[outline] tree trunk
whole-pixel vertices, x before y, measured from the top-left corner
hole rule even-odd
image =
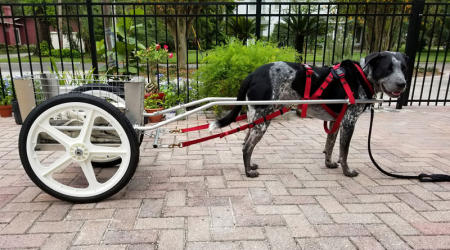
[[[50,33],[50,27],[49,23],[45,20],[39,20],[38,23],[38,28],[39,38],[40,42],[46,41],[48,44],[49,48],[51,48],[53,47],[51,42]]]
[[[187,42],[186,40],[187,36],[186,27],[190,24],[183,18],[177,18],[177,20],[173,20],[172,22],[168,22],[168,29],[174,40],[175,44],[175,48],[177,59],[177,65],[180,69],[181,68],[185,69],[187,65],[187,60],[186,56],[187,50]]]
[[[59,29],[57,31],[59,35],[59,48],[62,49],[63,49],[63,35],[64,37],[63,31],[62,33],[63,28],[62,5],[58,5],[57,10],[58,15],[60,15],[62,16],[58,18],[58,23]],[[61,4],[62,2],[62,0],[58,0],[58,3]]]
[[[107,17],[104,17],[104,25],[105,35],[106,51],[112,51],[114,46],[113,45],[114,34],[111,30],[111,26],[112,22],[111,23],[111,18]],[[106,5],[106,4],[102,6],[104,15],[110,15],[111,13],[111,5]],[[115,59],[112,54],[108,56],[108,63],[111,65],[115,65]],[[109,3],[109,0],[103,0],[103,3]]]

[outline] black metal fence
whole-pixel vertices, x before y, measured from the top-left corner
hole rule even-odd
[[[155,76],[158,85],[163,81],[174,84],[179,92],[199,84],[192,74],[201,64],[202,57],[213,47],[227,42],[227,38],[233,36],[245,43],[257,39],[269,41],[279,45],[294,47],[300,55],[298,61],[316,65],[329,65],[348,58],[358,60],[371,52],[387,50],[405,52],[410,58],[408,69],[408,90],[398,102],[384,97],[389,105],[395,102],[398,107],[409,104],[444,105],[449,101],[450,68],[446,62],[450,43],[449,3],[427,3],[423,0],[395,3],[303,2],[257,2],[218,3],[94,3],[87,0],[83,3],[43,4],[0,4],[0,82],[2,90],[14,77],[47,72],[67,72],[73,74],[80,72],[143,75],[149,79]],[[134,52],[155,43],[167,44],[171,52],[175,54],[174,58],[156,64],[153,71],[148,63],[138,61]]]

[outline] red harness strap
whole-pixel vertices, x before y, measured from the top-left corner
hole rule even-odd
[[[194,127],[186,128],[178,130],[173,130],[175,131],[183,133],[185,133],[193,131],[201,130],[209,128],[209,124],[204,124],[202,125],[196,126]],[[243,120],[247,118],[247,115],[245,114],[238,116],[235,121],[239,121]]]
[[[259,124],[272,119],[278,116],[282,115],[290,110],[290,108],[283,107],[283,108],[276,111],[258,119],[251,123],[249,123],[231,130],[216,134],[202,138],[197,139],[189,141],[182,142],[178,144],[181,147],[185,147],[202,142],[216,138],[220,137],[221,138],[249,128],[252,128]]]
[[[307,100],[310,98],[311,84],[312,80],[311,78],[314,72],[310,66],[306,64],[302,65],[306,68],[306,80],[304,94],[304,99]],[[308,104],[303,104],[298,106],[300,107],[301,106],[301,118],[305,118],[306,116]]]

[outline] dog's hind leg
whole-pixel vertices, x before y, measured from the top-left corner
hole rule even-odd
[[[332,161],[332,154],[335,143],[337,136],[338,132],[334,132],[336,133],[328,134],[327,137],[325,148],[323,152],[325,153],[325,163],[326,167],[331,168],[336,168],[338,167],[338,163]],[[330,127],[333,127],[334,123],[335,122],[330,122]]]
[[[255,164],[251,164],[251,157],[254,149],[256,145],[261,139],[265,133],[268,127],[270,122],[268,121],[269,122],[262,123],[257,125],[249,131],[248,136],[247,136],[243,146],[243,157],[245,169],[246,176],[252,178],[256,177],[260,174],[255,170],[259,167]]]
[[[347,160],[349,149],[350,144],[356,123],[357,117],[355,116],[349,115],[347,114],[344,118],[341,125],[340,134],[340,152],[339,161],[343,171],[344,175],[345,175],[349,177],[354,177],[358,175],[358,172],[352,170],[348,167]]]

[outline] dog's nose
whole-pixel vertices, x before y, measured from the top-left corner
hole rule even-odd
[[[400,88],[405,88],[406,86],[406,82],[401,82],[403,83],[397,83],[397,86]]]

